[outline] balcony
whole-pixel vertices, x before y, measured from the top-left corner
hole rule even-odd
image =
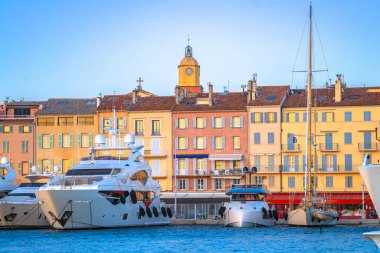
[[[151,150],[145,149],[144,152],[144,157],[148,158],[159,157],[166,157],[167,155],[167,153],[165,149],[155,150]]]
[[[295,144],[291,143],[293,144],[282,144],[281,147],[282,152],[298,152],[302,151],[300,149],[300,144]]]
[[[13,119],[11,120],[16,119],[34,119],[34,116],[32,115],[0,115],[0,119]]]
[[[339,148],[338,143],[320,143],[319,145],[320,151],[325,152],[336,152],[340,149],[338,149],[338,146]]]
[[[257,167],[256,165],[257,171],[258,174],[263,173],[279,173],[280,171],[281,166],[277,165],[272,165],[274,166],[261,166]]]
[[[327,173],[334,172],[343,172],[342,167],[343,166],[337,165],[328,165],[324,166],[321,166],[323,167],[319,168],[319,172],[329,172]]]
[[[358,143],[358,147],[359,151],[376,151],[378,150],[378,146],[376,142],[362,142],[364,143],[360,142],[362,143]]]

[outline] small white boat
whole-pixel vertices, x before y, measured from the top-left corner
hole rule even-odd
[[[266,201],[266,195],[270,193],[264,185],[234,185],[231,189],[226,192],[227,195],[231,195],[231,200],[223,205],[219,210],[219,213],[223,218],[224,225],[230,227],[246,227],[269,226],[273,226],[276,220],[278,220],[277,211],[270,207]]]
[[[9,163],[9,159],[7,157],[3,157],[0,162],[0,198],[1,198],[5,196],[11,191],[17,188],[17,186],[13,183],[16,179],[16,172],[13,168]]]
[[[33,166],[33,174],[27,175],[24,178],[30,181],[29,182],[21,183],[16,189],[12,191],[0,201],[0,228],[38,228],[49,227],[50,225],[41,209],[41,203],[38,203],[35,193],[40,187],[58,176],[53,173],[46,172],[42,174],[38,173],[37,167]]]
[[[363,163],[358,169],[362,177],[364,183],[372,200],[377,212],[380,213],[380,164],[371,164],[371,154],[366,154],[364,158]],[[373,240],[380,249],[380,231],[375,231],[373,232],[369,232],[362,234],[365,236]]]

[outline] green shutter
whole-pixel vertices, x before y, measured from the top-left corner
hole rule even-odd
[[[50,134],[50,148],[53,148],[54,146],[54,135],[52,134]]]
[[[10,133],[14,132],[13,131],[13,126],[10,126]]]
[[[18,175],[21,176],[22,174],[22,162],[18,162]]]
[[[54,159],[49,159],[49,170],[52,171],[53,171],[54,167]]]
[[[78,147],[81,147],[82,146],[81,142],[82,136],[82,134],[78,134],[77,137],[77,141]]]
[[[59,159],[58,161],[58,165],[60,168],[60,170],[58,171],[62,172],[62,159]]]
[[[38,148],[42,149],[40,148],[42,148],[42,143],[43,145],[42,140],[42,136],[40,133],[38,136]]]
[[[38,167],[39,171],[43,171],[43,167],[42,169],[43,166],[43,164],[42,160],[38,160]]]
[[[92,133],[89,133],[89,146],[92,147],[93,145],[93,137]]]
[[[70,134],[70,147],[74,147],[74,134]]]
[[[23,133],[23,126],[21,125],[19,125],[19,133]]]
[[[3,133],[3,126],[0,126],[0,133]]]
[[[33,126],[29,126],[29,132],[31,133],[33,130]]]
[[[59,134],[58,137],[58,147],[61,148],[62,148],[63,145],[62,140],[62,134]]]

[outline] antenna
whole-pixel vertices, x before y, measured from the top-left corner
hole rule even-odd
[[[189,47],[190,38],[188,33],[188,40],[187,38],[188,44]]]

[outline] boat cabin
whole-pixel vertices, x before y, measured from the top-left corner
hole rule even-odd
[[[231,189],[226,192],[226,195],[231,195],[231,201],[266,201],[266,195],[270,193],[269,192],[264,185],[233,185]]]

